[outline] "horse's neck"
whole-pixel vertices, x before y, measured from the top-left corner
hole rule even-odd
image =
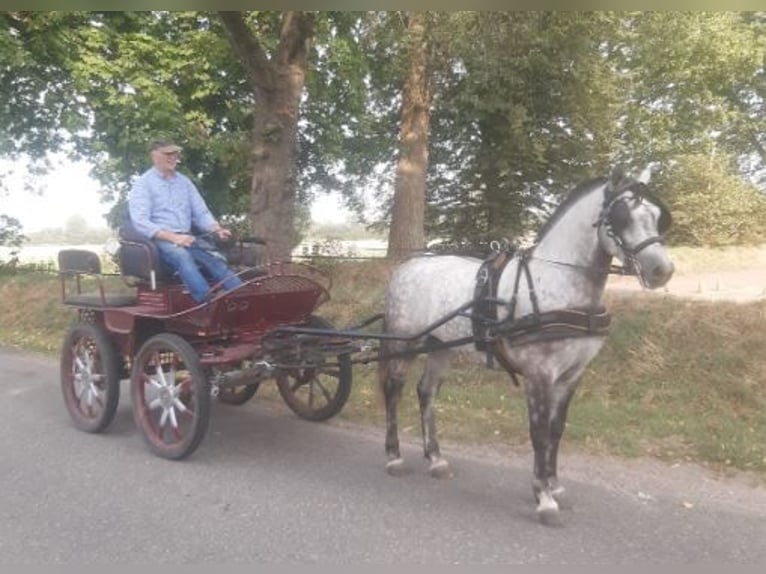
[[[566,210],[538,242],[533,254],[536,258],[589,268],[598,265],[601,252],[596,229],[594,225],[599,216],[603,201],[603,192],[601,186],[586,194],[580,199],[571,205]]]
[[[541,311],[569,307],[585,307],[599,305],[603,293],[607,276],[607,267],[611,258],[600,247],[595,223],[602,208],[603,198],[603,187],[598,187],[586,194],[567,208],[547,231],[534,248],[529,263],[535,291]],[[526,279],[522,277],[519,290],[520,298],[527,290]],[[506,289],[510,288],[508,282],[515,273],[507,274]]]

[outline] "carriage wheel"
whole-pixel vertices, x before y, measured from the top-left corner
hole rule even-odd
[[[200,444],[208,428],[210,412],[210,395],[209,386],[197,354],[190,344],[178,335],[163,333],[150,338],[140,349],[134,361],[131,379],[131,390],[134,418],[152,452],[166,459],[182,459],[191,454]]]
[[[351,390],[352,374],[350,355],[346,353],[337,356],[337,365],[314,365],[303,368],[280,370],[276,376],[278,389],[284,401],[292,411],[302,418],[312,421],[321,421],[329,419],[340,411],[347,401]],[[312,317],[308,326],[314,328],[333,329],[330,323],[318,317]]]
[[[246,385],[227,387],[220,387],[218,396],[218,400],[223,403],[236,406],[243,405],[255,395],[259,387],[259,384],[251,384]]]
[[[75,426],[82,431],[93,433],[100,433],[112,422],[118,405],[120,389],[119,360],[113,345],[101,328],[91,324],[77,324],[68,332],[61,352],[60,371],[61,386],[65,404]]]

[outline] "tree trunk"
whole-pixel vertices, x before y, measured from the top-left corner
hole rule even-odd
[[[430,118],[431,94],[430,70],[428,64],[427,13],[410,13],[408,18],[409,68],[403,89],[399,156],[396,172],[393,207],[388,242],[388,258],[401,258],[425,247],[424,215],[425,211],[426,176],[428,165],[428,138]]]
[[[305,85],[310,42],[313,35],[313,16],[302,12],[285,12],[282,20],[279,47],[269,60],[258,41],[247,26],[240,12],[221,12],[220,16],[227,30],[232,47],[244,66],[253,90],[255,101],[255,113],[252,149],[254,168],[249,215],[251,233],[267,240],[271,257],[283,260],[288,259],[297,241],[294,225],[296,188],[297,129],[301,96]]]

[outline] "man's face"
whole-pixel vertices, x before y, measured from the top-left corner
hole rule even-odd
[[[170,173],[174,172],[180,159],[179,152],[164,152],[160,150],[154,150],[152,153],[152,159],[154,166],[164,173]]]

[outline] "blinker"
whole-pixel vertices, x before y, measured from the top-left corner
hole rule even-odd
[[[631,212],[626,199],[621,199],[616,201],[610,206],[608,214],[608,221],[615,233],[621,233],[629,225]]]
[[[627,199],[622,198],[615,201],[609,206],[607,217],[609,223],[615,233],[622,233],[630,222],[631,214],[631,210]],[[642,189],[639,197],[648,201],[656,206],[660,209],[660,215],[657,224],[657,230],[660,235],[664,235],[670,228],[672,224],[672,217],[670,212],[663,202],[653,194],[646,189]]]

